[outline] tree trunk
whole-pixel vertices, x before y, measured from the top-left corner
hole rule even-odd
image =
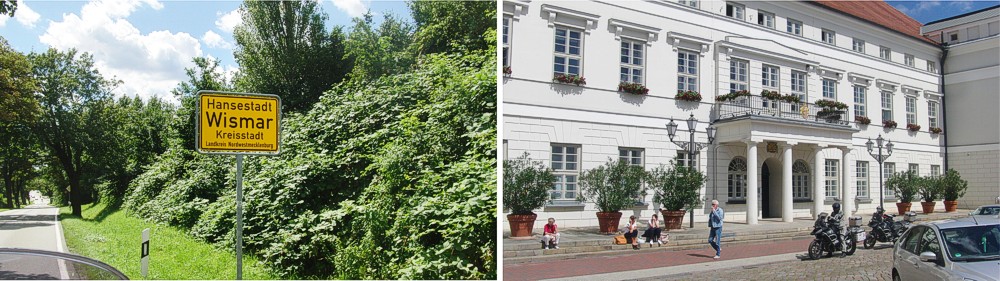
[[[69,174],[70,186],[70,203],[72,207],[72,215],[78,216],[82,216],[81,203],[82,200],[80,184],[80,177],[78,173],[74,171],[72,174]]]
[[[10,168],[9,163],[5,163],[3,167],[4,190],[3,190],[6,201],[3,207],[9,208],[13,208],[13,175]]]

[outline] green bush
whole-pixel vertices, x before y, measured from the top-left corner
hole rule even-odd
[[[552,173],[551,169],[546,167],[539,161],[532,161],[528,158],[529,154],[526,151],[523,155],[512,160],[506,160],[503,162],[504,168],[504,205],[505,210],[510,210],[512,214],[531,214],[533,210],[542,207],[549,199],[549,191],[556,178]]]
[[[897,199],[902,203],[911,203],[919,191],[920,179],[915,173],[911,171],[905,172],[897,172],[891,176],[885,182],[886,187],[894,191]]]
[[[584,172],[580,179],[580,184],[582,188],[582,194],[576,198],[581,201],[589,200],[593,201],[601,212],[615,212],[635,205],[641,191],[643,191],[642,182],[646,175],[645,171],[640,166],[632,165],[628,162],[609,158],[605,164]]]
[[[654,191],[654,201],[659,203],[665,210],[675,211],[694,208],[698,207],[701,201],[700,189],[707,179],[704,173],[697,170],[698,169],[682,166],[677,166],[675,161],[671,160],[669,168],[662,166],[655,168],[648,173],[648,178],[647,182]]]
[[[968,186],[968,182],[966,180],[962,179],[959,173],[953,169],[948,169],[943,177],[940,178],[940,184],[944,199],[948,201],[953,201],[957,200],[964,195]]]

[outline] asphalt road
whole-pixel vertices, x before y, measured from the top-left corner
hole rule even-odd
[[[59,208],[48,206],[33,205],[24,208],[0,212],[0,248],[20,248],[44,250],[58,252],[66,252],[65,242],[57,218]],[[70,263],[56,259],[16,254],[4,254],[0,249],[0,279],[67,279],[71,277],[72,267]]]

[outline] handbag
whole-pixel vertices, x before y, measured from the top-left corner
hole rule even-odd
[[[614,244],[618,245],[622,245],[626,244],[626,239],[623,233],[614,237]]]

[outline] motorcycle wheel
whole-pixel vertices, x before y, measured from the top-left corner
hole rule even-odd
[[[876,243],[877,242],[873,232],[869,232],[863,244],[864,244],[865,249],[872,249]]]
[[[813,240],[810,244],[808,250],[808,255],[810,259],[817,260],[819,259],[823,252],[822,246],[820,241],[818,240]]]
[[[845,245],[846,254],[848,255],[852,255],[855,253],[857,246],[856,236],[854,235],[848,235],[847,239],[846,240],[847,245]]]

